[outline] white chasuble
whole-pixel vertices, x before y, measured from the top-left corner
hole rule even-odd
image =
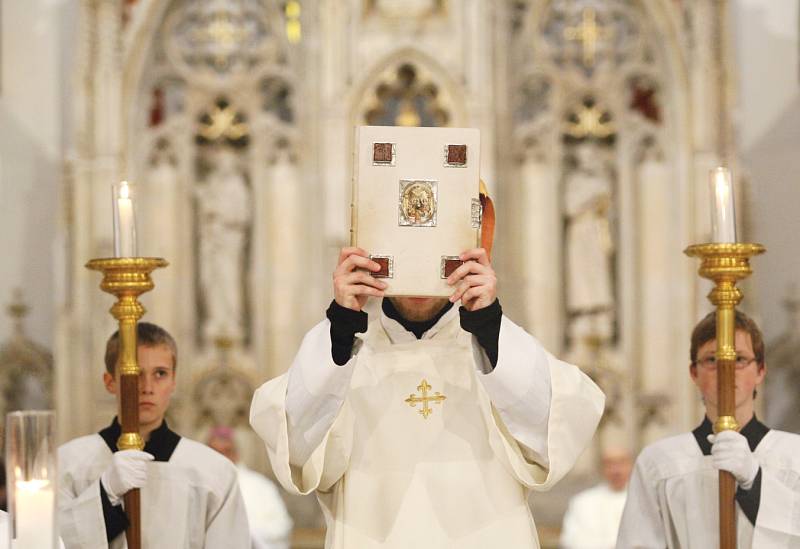
[[[147,464],[147,484],[141,490],[142,549],[249,549],[251,543],[246,513],[238,485],[236,467],[225,457],[205,445],[182,437],[168,461],[152,461]],[[111,462],[112,452],[99,434],[93,434],[69,441],[59,448],[59,529],[67,549],[121,549],[127,547],[124,532],[108,543],[100,492],[100,477]]]
[[[711,456],[702,453],[692,432],[659,441],[645,448],[637,459],[631,480],[617,545],[617,549],[716,549],[719,545],[718,488],[718,470],[713,467]],[[737,503],[737,549],[787,549],[800,547],[800,436],[770,429],[753,452],[761,468],[760,501],[754,526]]]
[[[384,315],[371,323],[367,333],[358,336],[355,356],[344,366],[335,366],[331,359],[330,322],[324,321],[307,334],[290,372],[263,385],[255,394],[250,422],[264,439],[276,476],[289,492],[303,494],[316,491],[327,521],[327,549],[358,548],[539,548],[536,530],[527,502],[529,490],[547,490],[568,471],[593,434],[605,400],[598,388],[576,368],[548,355],[534,339],[503,316],[500,333],[498,362],[493,372],[484,375],[475,364],[486,358],[470,334],[461,329],[455,307],[419,340]],[[291,429],[302,424],[304,437],[312,447],[307,458],[292,456]],[[289,413],[289,404],[306,390],[303,409]],[[512,430],[522,434],[525,444],[515,439]],[[292,388],[290,380],[294,374],[295,383],[303,389]]]

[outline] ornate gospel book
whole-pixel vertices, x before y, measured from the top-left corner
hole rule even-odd
[[[386,296],[449,296],[453,290],[444,279],[460,264],[459,253],[478,246],[482,211],[479,193],[480,136],[478,129],[374,126],[361,126],[356,129],[354,158],[351,243],[364,249],[381,265],[381,271],[374,274],[388,284]]]

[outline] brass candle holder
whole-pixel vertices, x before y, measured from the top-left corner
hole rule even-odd
[[[115,296],[118,300],[109,310],[119,324],[120,349],[118,366],[120,398],[120,421],[122,433],[117,443],[119,450],[137,449],[141,451],[144,447],[144,442],[139,432],[139,380],[140,370],[137,359],[137,323],[146,311],[138,300],[140,295],[153,289],[154,285],[150,276],[153,270],[167,266],[169,262],[160,258],[129,257],[93,259],[86,264],[87,269],[103,272],[103,279],[99,287],[104,291]],[[129,549],[139,549],[141,545],[140,493],[138,489],[130,491],[124,495],[125,508],[130,524],[125,532]]]
[[[735,337],[735,309],[744,295],[736,286],[737,282],[749,276],[752,272],[749,262],[750,257],[764,253],[765,249],[761,244],[737,243],[710,243],[689,246],[683,253],[691,257],[697,257],[702,260],[698,275],[714,282],[715,286],[707,297],[716,308],[716,349],[718,408],[718,416],[714,424],[714,432],[718,433],[725,430],[736,430],[740,428],[735,417],[735,370],[736,360]],[[719,484],[720,549],[736,549],[736,537],[735,478],[727,471],[719,471]]]

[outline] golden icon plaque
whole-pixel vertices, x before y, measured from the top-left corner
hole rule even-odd
[[[437,182],[429,180],[400,180],[399,212],[399,225],[417,227],[435,227],[437,219]]]

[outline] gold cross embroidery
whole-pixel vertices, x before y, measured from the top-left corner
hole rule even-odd
[[[418,402],[423,404],[422,409],[418,411],[426,420],[432,412],[432,410],[429,405],[430,401],[439,404],[447,398],[439,392],[435,392],[433,396],[428,396],[428,393],[432,388],[424,378],[417,387],[417,389],[423,396],[417,396],[413,393],[404,401],[414,408]]]
[[[613,34],[612,30],[604,27],[598,26],[596,16],[595,10],[591,8],[585,8],[582,12],[582,21],[580,25],[575,27],[569,27],[564,30],[564,36],[567,40],[580,41],[582,44],[583,62],[586,67],[592,67],[595,62],[598,42],[602,39],[611,38]]]

